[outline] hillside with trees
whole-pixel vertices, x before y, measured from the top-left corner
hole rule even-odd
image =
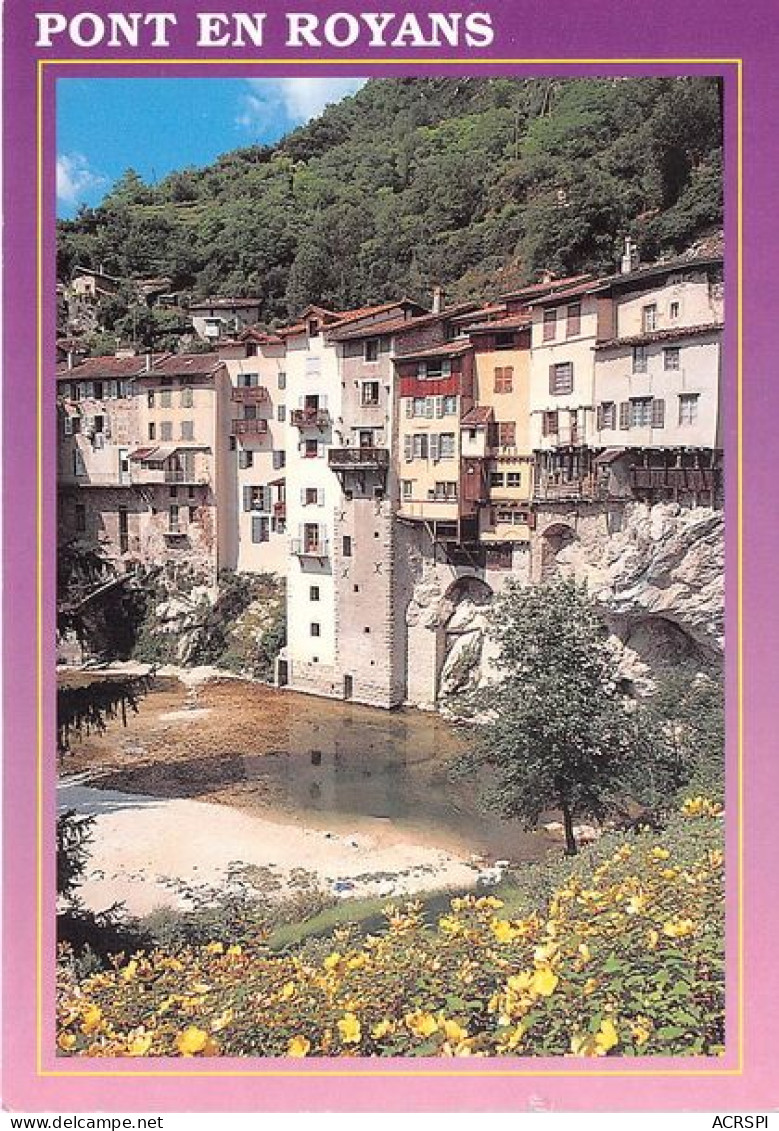
[[[208,168],[178,170],[151,186],[129,169],[100,205],[58,225],[59,277],[66,281],[75,265],[98,267],[123,278],[165,274],[194,295],[259,295],[265,323],[290,317],[312,301],[339,309],[408,295],[423,300],[434,284],[443,284],[452,298],[487,297],[520,284],[547,268],[561,273],[613,269],[625,234],[638,239],[644,260],[682,250],[722,221],[721,89],[713,77],[578,80],[457,77],[376,80],[272,146],[257,146],[229,152]]]

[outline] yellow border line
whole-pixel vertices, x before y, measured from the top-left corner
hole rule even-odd
[[[742,1075],[744,1034],[743,785],[743,446],[742,442],[743,384],[743,58],[544,59],[435,59],[431,58],[373,59],[159,59],[37,59],[37,328],[38,332],[36,501],[37,513],[36,613],[38,762],[36,903],[38,918],[36,937],[36,1031],[37,1073],[38,1077],[77,1078],[241,1078],[270,1077],[295,1079],[345,1077],[356,1079],[423,1077],[429,1078],[542,1077],[604,1078],[721,1077]],[[43,929],[43,773],[44,765],[43,666],[43,257],[41,236],[43,221],[43,76],[46,65],[100,66],[107,65],[222,65],[345,66],[354,67],[394,65],[479,65],[698,64],[735,65],[737,82],[736,131],[737,157],[737,588],[737,797],[738,850],[737,877],[738,892],[736,990],[738,996],[736,1068],[639,1070],[573,1069],[493,1069],[475,1070],[399,1069],[223,1070],[77,1071],[44,1069],[42,1064],[43,994],[42,955]]]

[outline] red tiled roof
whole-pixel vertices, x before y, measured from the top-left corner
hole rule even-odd
[[[237,342],[244,342],[248,340],[255,341],[261,344],[280,344],[282,340],[276,333],[264,331],[255,326],[252,326],[245,329],[238,337]]]
[[[349,325],[342,329],[340,325],[334,327],[328,331],[328,337],[335,341],[344,341],[373,336],[391,334],[397,335],[402,332],[412,332],[418,328],[444,320],[453,319],[456,311],[464,311],[467,307],[472,311],[477,303],[461,303],[437,313],[430,312],[409,318],[404,316],[365,326],[353,327]]]
[[[500,332],[529,327],[532,323],[532,317],[527,314],[514,314],[501,318],[497,318],[490,322],[478,323],[473,325],[466,323],[464,328],[467,333],[481,333]]]
[[[579,297],[605,288],[611,277],[607,278],[597,279],[591,278],[587,281],[545,295],[529,302],[528,306],[533,307],[562,302],[570,298]]]
[[[724,328],[722,323],[708,323],[693,326],[681,327],[676,327],[620,338],[614,338],[597,342],[595,348],[599,350],[622,347],[630,347],[657,342],[679,340],[687,337],[700,335],[720,331]]]
[[[149,375],[179,375],[184,376],[194,374],[209,375],[217,370],[223,363],[218,354],[211,352],[199,354],[186,354],[168,355],[155,363]]]
[[[470,342],[466,341],[443,342],[436,346],[402,355],[396,355],[394,359],[396,363],[441,356],[446,357],[456,356],[464,354],[472,348]]]
[[[86,358],[69,368],[66,362],[60,363],[57,367],[57,380],[80,380],[130,378],[135,376],[144,371],[146,367],[146,356],[123,357],[119,358],[113,355]],[[165,355],[156,355],[159,359]]]
[[[593,279],[592,274],[582,273],[576,275],[553,279],[549,281],[530,284],[517,290],[500,296],[506,300],[510,300],[537,295],[542,295],[547,292],[551,292],[556,290],[567,289],[573,285]]]
[[[490,406],[474,406],[461,418],[461,426],[468,427],[481,426],[485,426],[491,423],[494,419],[494,409]]]

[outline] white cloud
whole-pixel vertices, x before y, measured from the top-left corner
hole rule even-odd
[[[327,105],[337,102],[359,90],[368,81],[364,78],[334,77],[311,78],[253,79],[246,80],[250,90],[244,97],[235,124],[246,129],[254,129],[262,126],[282,111],[287,119],[296,125],[304,123],[319,115]]]
[[[92,170],[86,157],[77,153],[59,155],[57,159],[56,168],[56,194],[59,201],[67,205],[74,205],[80,203],[89,195],[105,187],[108,182],[106,177]]]

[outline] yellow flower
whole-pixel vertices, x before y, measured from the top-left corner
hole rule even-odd
[[[306,1057],[311,1047],[310,1041],[304,1036],[298,1035],[291,1039],[288,1045],[287,1054],[289,1057],[300,1058]]]
[[[137,971],[138,964],[136,960],[132,959],[122,971],[121,975],[124,980],[129,981],[133,979]]]
[[[490,925],[493,933],[496,939],[499,943],[507,943],[512,941],[517,935],[517,933],[508,920],[500,919],[493,919]]]
[[[129,1056],[138,1057],[145,1056],[151,1047],[154,1036],[150,1033],[141,1033],[134,1037],[128,1044],[127,1051]]]
[[[646,1017],[638,1017],[631,1025],[631,1032],[637,1046],[643,1045],[648,1039],[652,1031],[651,1021],[650,1023]]]
[[[287,981],[282,987],[280,994],[281,1000],[288,1000],[294,996],[295,992],[295,984],[291,981]]]
[[[501,1036],[500,1041],[500,1045],[501,1049],[514,1050],[519,1044],[524,1033],[524,1028],[521,1023],[514,1026]]]
[[[449,1019],[443,1019],[441,1024],[446,1040],[455,1046],[467,1038],[467,1030],[461,1027],[455,1020]]]
[[[242,948],[239,944],[235,944],[228,947],[226,952],[228,956],[236,957],[242,955]]]
[[[347,1012],[342,1019],[338,1021],[337,1026],[341,1039],[344,1044],[355,1044],[359,1042],[361,1037],[361,1025],[359,1020],[354,1013]]]
[[[367,956],[363,953],[358,953],[358,954],[349,959],[347,963],[347,968],[351,970],[361,969],[367,962]]]
[[[205,1050],[209,1040],[207,1032],[195,1026],[189,1026],[178,1034],[175,1041],[176,1049],[184,1056],[192,1056]]]
[[[647,947],[652,950],[656,949],[660,937],[658,931],[654,929],[650,929],[647,936]]]
[[[595,1044],[598,1055],[606,1055],[610,1049],[616,1046],[619,1042],[619,1034],[613,1022],[609,1019],[604,1019],[601,1023],[600,1029],[595,1036]]]
[[[559,981],[558,976],[548,967],[543,967],[535,971],[532,980],[532,990],[537,994],[543,997],[548,997],[553,993]]]
[[[578,952],[581,957],[582,961],[585,963],[589,961],[591,957],[591,952],[589,946],[585,943],[581,943],[578,947]]]
[[[85,1034],[90,1034],[99,1028],[102,1021],[102,1012],[99,1006],[92,1004],[83,1013],[82,1018],[81,1031]]]
[[[510,976],[507,980],[507,986],[510,991],[517,992],[527,991],[532,986],[535,975],[534,972],[526,970],[517,975]]]
[[[227,1008],[211,1024],[212,1031],[219,1032],[234,1020],[234,1012],[232,1008]]]
[[[646,904],[646,896],[642,894],[638,894],[631,897],[628,901],[626,910],[628,915],[635,915],[640,913],[644,908]]]
[[[57,1039],[57,1046],[64,1051],[70,1051],[76,1044],[77,1039],[75,1035],[68,1033],[61,1033]]]
[[[653,858],[660,860],[664,860],[669,858],[670,852],[666,849],[659,846],[655,846],[652,850],[651,854]]]
[[[694,932],[695,928],[694,923],[690,918],[667,921],[663,927],[663,933],[668,936],[674,938],[681,938],[686,937]]]
[[[374,1026],[371,1032],[372,1039],[379,1040],[391,1033],[394,1029],[393,1023],[387,1019],[383,1019]]]
[[[476,902],[476,908],[482,908],[499,909],[504,906],[504,902],[495,896],[490,895],[479,898]]]
[[[596,978],[590,977],[584,984],[582,988],[582,992],[584,995],[588,995],[594,992],[597,988],[599,983]]]
[[[434,1016],[430,1013],[425,1011],[417,1011],[406,1015],[405,1022],[410,1031],[416,1036],[423,1038],[429,1037],[438,1030],[438,1023]]]
[[[216,941],[208,944],[205,948],[206,952],[212,954],[221,954],[224,952],[224,948],[223,943]]]
[[[342,960],[342,955],[336,951],[327,956],[323,962],[324,969],[331,970],[336,969]]]
[[[447,916],[439,918],[439,928],[444,934],[456,935],[462,931],[463,925],[461,921],[455,916]]]

